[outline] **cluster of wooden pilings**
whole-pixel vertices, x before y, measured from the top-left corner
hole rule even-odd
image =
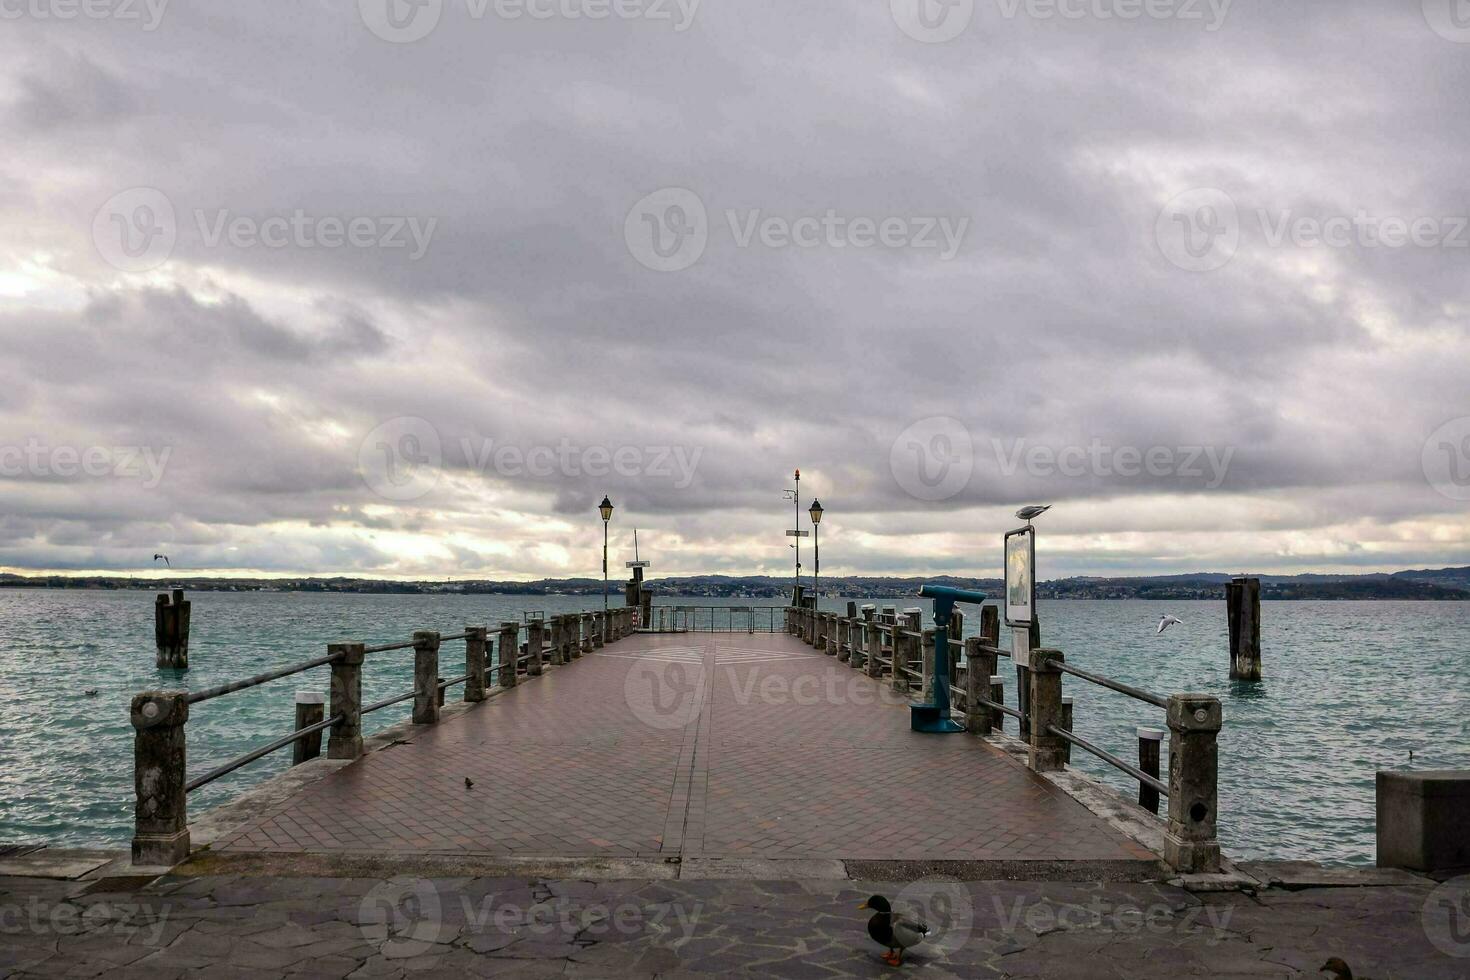
[[[447,688],[463,685],[463,702],[484,702],[493,687],[507,689],[634,633],[633,609],[619,608],[553,616],[524,623],[502,622],[494,634],[488,626],[470,626],[451,636],[432,631],[415,631],[411,640],[374,646],[346,642],[329,644],[323,657],[265,672],[250,678],[196,691],[146,691],[133,697],[129,716],[135,732],[135,831],[131,846],[134,865],[170,866],[188,858],[190,846],[186,801],[187,794],[275,751],[291,748],[295,765],[318,756],[324,731],[327,735],[326,755],[329,759],[352,760],[363,754],[362,717],[393,705],[412,701],[411,723],[427,726],[439,722]],[[297,693],[295,708],[296,727],[291,733],[191,779],[186,772],[186,726],[192,705],[320,667],[330,668],[330,694]],[[366,706],[362,702],[362,673],[371,656],[411,648],[414,656],[413,690]],[[441,644],[457,640],[465,641],[464,675],[446,679],[441,674]]]
[[[1004,704],[1004,678],[997,671],[999,658],[1013,656],[999,647],[998,608],[982,606],[979,634],[964,639],[965,665],[951,655],[950,692],[967,731],[982,738],[1002,734],[1004,715],[1017,719],[1029,767],[1039,772],[1064,770],[1075,745],[1139,781],[1139,806],[1157,813],[1160,795],[1169,798],[1162,857],[1173,868],[1184,873],[1212,873],[1221,870],[1221,856],[1216,830],[1218,791],[1217,736],[1222,724],[1221,702],[1212,696],[1196,694],[1155,695],[1068,664],[1060,649],[1032,649],[1020,639],[1025,665],[1018,659],[1018,709]],[[845,615],[805,606],[786,608],[786,630],[808,644],[874,678],[886,679],[896,691],[916,693],[929,702],[935,680],[935,628],[922,628],[923,610],[849,604]],[[1170,749],[1168,782],[1159,779],[1160,729],[1137,728],[1139,766],[1128,763],[1073,733],[1072,700],[1063,696],[1062,675],[1068,674],[1164,709]],[[957,644],[963,634],[963,615],[955,609],[946,639]]]

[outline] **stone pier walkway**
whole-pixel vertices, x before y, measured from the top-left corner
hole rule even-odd
[[[445,854],[582,858],[1095,861],[1150,861],[1154,856],[1003,752],[967,735],[935,736],[910,732],[906,697],[784,634],[685,634],[632,637],[505,693],[456,718],[411,732],[404,740],[301,789],[283,803],[218,840],[213,850],[229,854]]]

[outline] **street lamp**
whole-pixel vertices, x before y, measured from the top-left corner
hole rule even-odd
[[[608,611],[608,527],[614,506],[606,494],[598,507],[604,524],[604,549],[602,567],[604,578],[603,600],[605,616]]]
[[[819,501],[814,499],[809,509],[809,514],[813,524],[814,548],[814,563],[813,588],[815,596],[820,597],[819,584],[820,560],[819,555],[819,537],[817,532],[823,513],[823,509]]]

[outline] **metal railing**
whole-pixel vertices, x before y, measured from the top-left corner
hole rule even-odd
[[[787,606],[739,605],[722,606],[677,604],[654,604],[650,610],[650,622],[641,624],[640,629],[646,632],[776,633],[785,631],[780,616]]]

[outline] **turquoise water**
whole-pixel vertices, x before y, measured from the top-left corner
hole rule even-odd
[[[1421,768],[1470,768],[1470,604],[1394,602],[1271,602],[1262,605],[1266,681],[1254,686],[1228,681],[1224,600],[1216,602],[1041,601],[1044,644],[1065,650],[1069,662],[1161,694],[1202,691],[1222,699],[1220,833],[1227,850],[1238,857],[1272,856],[1360,863],[1373,861],[1373,779],[1377,768]],[[153,667],[152,593],[5,589],[0,594],[0,840],[121,845],[130,836],[132,796],[130,697],[140,689],[207,687],[324,653],[326,643],[346,639],[380,643],[407,639],[415,628],[457,632],[466,624],[494,624],[533,609],[550,614],[600,607],[597,597],[193,593],[192,669],[183,675]],[[291,729],[296,689],[326,691],[327,671],[319,670],[193,706],[188,727],[189,770],[195,775]],[[1135,754],[1134,725],[1162,725],[1160,710],[1068,676],[1065,691],[1074,698],[1077,732],[1127,759]],[[411,687],[412,652],[371,655],[363,678],[367,702],[405,692]],[[190,795],[193,813],[217,804],[285,766],[289,754],[280,752]],[[1074,749],[1073,763],[1131,792],[1127,779]],[[404,719],[410,707],[402,703],[367,717],[368,732]],[[665,599],[667,603],[713,605],[772,603],[772,600]],[[1156,637],[1154,627],[1163,611],[1179,616],[1185,624]],[[455,676],[461,642],[444,648],[445,676]],[[903,597],[890,604],[925,608],[927,603]]]

